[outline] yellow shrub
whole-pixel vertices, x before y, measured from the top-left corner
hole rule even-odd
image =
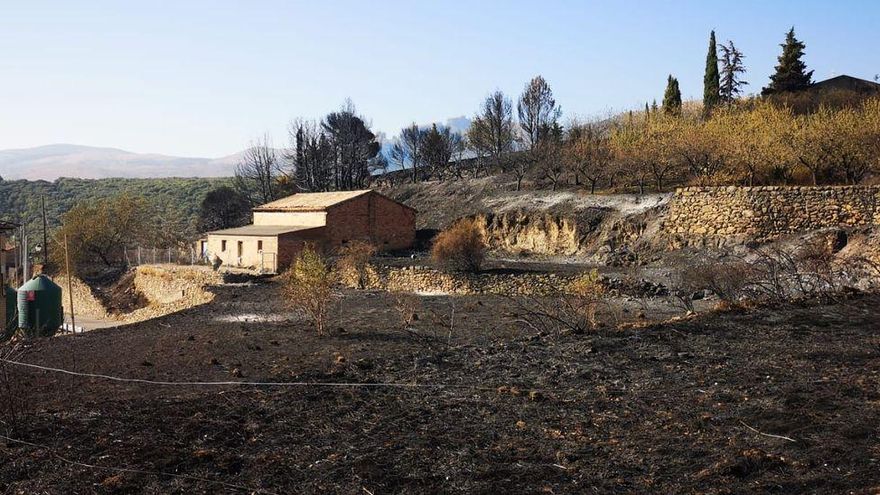
[[[464,219],[455,223],[439,234],[434,241],[431,254],[433,261],[441,267],[453,271],[478,272],[485,257],[486,243],[481,229],[477,221],[473,219]]]

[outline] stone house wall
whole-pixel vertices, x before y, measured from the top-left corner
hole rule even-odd
[[[856,227],[880,224],[880,186],[834,186],[802,187],[763,186],[759,187],[689,187],[677,189],[670,202],[660,232],[672,237],[675,244],[688,245],[728,239],[766,241],[788,234],[833,227]]]

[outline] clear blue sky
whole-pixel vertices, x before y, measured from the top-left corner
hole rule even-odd
[[[495,87],[515,96],[533,75],[542,74],[550,83],[566,115],[588,116],[639,107],[647,100],[661,99],[667,73],[678,76],[684,97],[700,97],[708,33],[714,27],[720,42],[731,38],[745,53],[751,92],[766,84],[786,29],[793,25],[807,46],[805,59],[817,80],[844,73],[869,79],[880,72],[880,1],[743,1],[728,3],[697,1],[373,1],[218,1],[159,0],[75,1],[1,0],[0,9],[0,149],[64,143],[119,147],[130,151],[216,157],[237,152],[262,133],[269,132],[278,146],[286,142],[286,123],[296,116],[319,117],[350,97],[375,128],[390,135],[409,122],[425,123],[474,113],[482,98]]]

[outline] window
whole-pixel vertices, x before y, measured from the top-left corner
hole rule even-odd
[[[258,252],[261,252],[263,249],[263,242],[262,240],[258,240],[257,243],[257,248]]]
[[[227,242],[226,240],[222,240],[221,243],[221,251],[225,252],[227,248]]]
[[[242,257],[243,253],[243,241],[238,241],[237,244],[237,257]]]

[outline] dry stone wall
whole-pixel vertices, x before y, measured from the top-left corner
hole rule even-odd
[[[677,189],[668,206],[667,214],[661,225],[661,233],[675,245],[722,244],[729,240],[741,241],[750,240],[763,241],[775,239],[783,235],[832,227],[856,227],[880,224],[880,186],[836,186],[802,187],[764,186],[760,187],[690,187]]]
[[[539,294],[548,292],[554,288],[562,288],[567,286],[581,274],[531,273],[481,273],[477,274],[461,273],[447,273],[428,266],[397,267],[379,266],[370,268],[367,289],[384,290],[395,292],[413,292],[427,295],[436,294],[451,294],[460,295],[483,294]]]
[[[214,299],[214,294],[206,289],[211,286],[223,284],[222,275],[204,267],[191,267],[168,265],[138,266],[135,273],[134,284],[135,290],[143,294],[149,302],[148,306],[134,311],[124,316],[123,320],[127,322],[143,321],[207,303]]]
[[[90,287],[79,278],[74,277],[69,284],[66,275],[62,275],[55,278],[54,282],[62,288],[62,302],[65,315],[69,315],[70,311],[70,297],[68,293],[69,287],[72,287],[74,306],[77,315],[88,318],[105,319],[110,317],[106,309],[98,298],[94,296]]]

